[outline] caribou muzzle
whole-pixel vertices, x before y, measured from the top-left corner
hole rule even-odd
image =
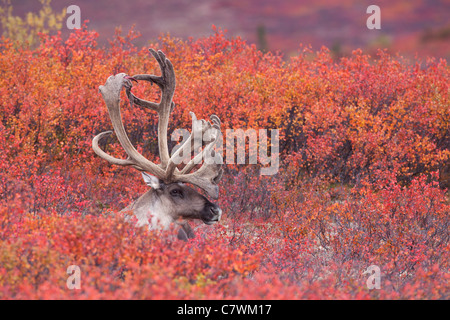
[[[205,224],[210,225],[215,223],[219,221],[221,217],[222,213],[222,211],[219,206],[216,205],[212,203],[208,203],[210,204],[205,205],[205,207],[201,214],[201,219]]]

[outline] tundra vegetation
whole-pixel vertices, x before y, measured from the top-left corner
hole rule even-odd
[[[84,27],[63,40],[60,34],[43,33],[37,45],[32,45],[2,36],[0,46],[0,299],[232,299],[449,299],[449,180],[450,140],[449,67],[444,59],[407,60],[380,50],[376,56],[368,56],[360,50],[336,60],[327,48],[314,52],[304,47],[293,57],[261,51],[239,38],[232,38],[216,28],[210,37],[186,40],[163,36],[143,49],[131,43],[138,34],[132,29],[126,36],[118,31],[107,48],[96,44],[97,33]],[[280,149],[280,167],[276,175],[260,175],[260,165],[224,164],[218,204],[222,210],[222,219],[214,225],[194,224],[195,237],[186,241],[178,241],[174,230],[162,231],[136,227],[126,222],[120,211],[148,190],[139,173],[134,169],[114,166],[96,156],[90,144],[94,136],[112,127],[99,89],[109,76],[123,72],[129,75],[144,73],[159,74],[159,66],[148,54],[149,47],[163,50],[176,70],[177,88],[172,99],[176,105],[170,117],[169,131],[191,127],[191,112],[204,119],[215,113],[221,121],[221,129],[279,129]],[[131,143],[148,159],[158,163],[157,116],[155,112],[127,104],[123,91],[122,117]],[[100,143],[102,150],[118,158],[127,158],[122,148],[113,135]],[[159,101],[158,86],[134,84],[133,93],[152,101]],[[381,270],[380,289],[368,289],[366,271],[373,264]],[[80,267],[80,289],[69,290],[67,268],[73,265]],[[177,143],[169,140],[170,149]]]

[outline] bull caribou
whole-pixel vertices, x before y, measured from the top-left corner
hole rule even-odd
[[[173,65],[163,52],[149,49],[150,53],[157,61],[161,70],[161,76],[142,74],[131,76],[122,73],[109,77],[104,85],[100,86],[99,90],[103,97],[117,138],[127,155],[127,159],[119,159],[108,154],[99,147],[99,141],[103,138],[110,135],[112,131],[102,132],[93,138],[92,145],[94,152],[109,163],[122,166],[130,166],[142,172],[143,179],[150,189],[133,203],[121,211],[136,217],[138,226],[146,226],[150,229],[167,229],[174,223],[180,226],[177,238],[184,239],[193,238],[195,235],[188,221],[194,219],[198,219],[209,225],[220,220],[222,212],[218,205],[211,202],[203,195],[192,188],[188,184],[198,187],[213,199],[217,199],[219,194],[218,183],[222,176],[223,171],[221,167],[222,159],[218,153],[214,155],[214,148],[217,139],[220,135],[220,120],[215,114],[210,117],[211,122],[197,119],[194,113],[190,113],[192,120],[192,131],[189,138],[185,139],[181,146],[170,156],[168,148],[167,135],[169,116],[175,105],[172,101],[176,85],[175,74]],[[156,164],[146,158],[135,149],[127,135],[122,120],[120,110],[120,93],[123,87],[131,106],[135,105],[158,112],[158,141],[160,164]],[[159,103],[147,101],[136,97],[131,91],[133,83],[141,80],[156,84],[161,89],[161,97]],[[181,152],[191,155],[195,147],[195,136],[203,137],[208,136],[207,142],[200,142],[202,150],[181,168],[178,159]],[[204,161],[200,168],[193,172],[206,154],[213,154],[218,161],[210,162]]]

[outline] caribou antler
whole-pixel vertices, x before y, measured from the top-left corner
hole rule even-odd
[[[131,166],[141,171],[147,171],[166,183],[177,182],[190,183],[199,187],[214,199],[218,198],[218,183],[222,175],[221,162],[221,155],[215,155],[213,148],[220,135],[220,120],[216,115],[211,116],[212,124],[204,120],[197,120],[195,114],[191,112],[192,122],[192,131],[190,136],[178,150],[170,158],[167,141],[167,132],[169,116],[175,105],[172,101],[176,85],[173,65],[162,52],[149,49],[150,53],[154,56],[160,67],[162,75],[160,76],[141,74],[130,77],[123,73],[108,77],[104,86],[100,86],[99,89],[107,106],[110,117],[117,137],[122,147],[128,155],[128,159],[119,159],[105,153],[98,144],[103,137],[112,133],[111,131],[101,133],[94,138],[92,145],[95,153],[102,158],[113,164],[124,166]],[[131,106],[135,105],[157,111],[159,117],[158,128],[158,144],[161,163],[158,165],[148,160],[135,149],[129,140],[124,128],[120,112],[120,91],[124,87]],[[158,85],[161,90],[161,99],[159,103],[151,102],[138,98],[131,93],[132,81],[144,80]],[[180,171],[175,160],[179,155],[184,146],[189,146],[189,152],[193,151],[195,147],[195,137],[205,137],[209,139],[202,151],[196,156]],[[200,163],[202,158],[208,154],[215,156],[217,161],[210,163],[205,162],[197,171],[190,173],[196,164]]]
[[[152,49],[148,49],[157,61],[160,67],[162,75],[158,76],[145,74],[139,74],[132,77],[137,80],[144,80],[158,85],[162,91],[160,102],[158,103],[151,102],[144,100],[138,98],[131,93],[131,87],[127,88],[126,92],[131,105],[135,104],[142,107],[157,111],[159,117],[158,128],[158,134],[159,152],[162,166],[166,168],[169,158],[169,154],[167,142],[167,133],[169,116],[174,107],[174,104],[172,100],[176,87],[175,74],[172,63],[167,59],[162,51],[157,52]]]

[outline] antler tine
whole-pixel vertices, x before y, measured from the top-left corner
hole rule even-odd
[[[220,132],[220,121],[216,115],[212,115],[211,118],[213,124],[204,120],[202,120],[202,133],[201,138],[207,138],[208,141],[202,151],[187,163],[185,167],[181,170],[180,174],[186,174],[190,173],[195,166],[199,164],[204,155],[211,151],[211,149],[215,144],[218,137],[218,133]],[[194,145],[192,140],[191,147],[191,152],[193,151]],[[205,132],[210,134],[208,136],[204,136]],[[195,114],[192,113],[194,118]],[[194,126],[194,120],[193,123]]]
[[[208,122],[202,119],[198,121],[194,112],[190,112],[192,119],[192,131],[190,135],[178,149],[176,152],[174,152],[169,160],[166,171],[166,177],[171,177],[176,169],[177,163],[173,160],[178,158],[180,153],[185,151],[184,147],[189,145],[189,150],[187,150],[187,154],[191,154],[195,147],[194,138],[198,137],[202,138],[204,133],[210,126]],[[195,162],[198,163],[200,162]],[[178,174],[178,169],[177,172]]]
[[[180,175],[176,177],[177,181],[194,184],[204,190],[210,197],[214,199],[218,199],[219,193],[219,189],[217,184],[220,180],[222,176],[223,172],[221,165],[215,164],[210,164],[204,163],[200,169],[193,173],[188,174],[184,175]]]
[[[213,199],[217,199],[219,190],[217,184],[221,179],[223,171],[221,165],[223,160],[220,154],[216,154],[213,148],[215,146],[220,133],[220,119],[215,115],[210,116],[213,124],[204,120],[198,120],[193,112],[191,112],[193,127],[191,134],[185,142],[171,157],[168,168],[173,168],[173,163],[172,159],[177,156],[183,148],[184,144],[190,144],[190,153],[194,149],[195,143],[194,144],[195,135],[199,133],[195,130],[201,130],[200,138],[209,138],[209,140],[204,147],[203,150],[192,159],[186,165],[180,172],[173,173],[173,178],[174,180],[193,184],[199,187],[209,194]],[[203,158],[204,160],[202,165],[195,173],[190,173],[195,166],[200,163]],[[204,155],[211,155],[216,161],[211,163],[211,159],[204,159]]]
[[[115,165],[128,166],[133,165],[132,161],[128,159],[119,159],[109,155],[100,148],[98,144],[99,142],[103,137],[111,135],[114,132],[110,131],[106,131],[101,133],[94,137],[93,141],[92,142],[92,146],[94,150],[94,152],[102,158]]]
[[[141,171],[147,171],[158,177],[163,178],[165,174],[165,171],[157,165],[147,159],[136,150],[131,143],[127,135],[121,118],[120,109],[120,92],[123,86],[129,91],[131,84],[130,79],[125,73],[121,73],[114,76],[110,76],[104,85],[99,87],[99,91],[100,91],[106,104],[116,135],[122,147],[128,155],[128,159],[119,159],[109,155],[102,150],[98,145],[98,142],[104,137],[112,133],[111,131],[104,132],[99,134],[93,139],[92,146],[96,154],[102,158],[113,164],[124,166],[132,166]]]
[[[192,131],[190,135],[172,156],[169,160],[166,172],[166,177],[171,177],[173,181],[177,181],[194,184],[202,189],[209,194],[212,198],[217,199],[218,195],[218,188],[217,184],[221,178],[223,170],[221,168],[222,158],[220,154],[216,154],[213,149],[219,136],[220,130],[220,121],[218,117],[214,115],[210,116],[213,123],[203,120],[198,120],[193,112],[189,112],[192,118]],[[191,154],[195,146],[195,138],[205,138],[209,140],[205,145],[201,152],[189,161],[181,171],[177,171],[175,160],[181,152],[185,152],[184,147],[189,146],[187,152]],[[200,169],[193,173],[190,173],[195,166],[201,163],[201,159],[205,160]],[[209,163],[212,159],[203,159],[208,154],[215,158],[217,163]]]
[[[157,61],[160,67],[162,75],[158,76],[146,74],[142,74],[134,75],[133,78],[137,80],[144,80],[158,85],[161,90],[161,99],[159,103],[155,103],[138,98],[132,94],[130,90],[127,90],[127,95],[131,104],[135,104],[139,106],[153,110],[158,112],[159,119],[158,124],[158,139],[159,151],[161,162],[161,167],[165,169],[166,168],[170,157],[168,149],[167,136],[168,122],[170,114],[174,107],[174,103],[172,101],[176,85],[175,74],[173,66],[169,59],[167,59],[164,53],[160,49],[157,53],[154,49],[149,49],[149,51]]]

